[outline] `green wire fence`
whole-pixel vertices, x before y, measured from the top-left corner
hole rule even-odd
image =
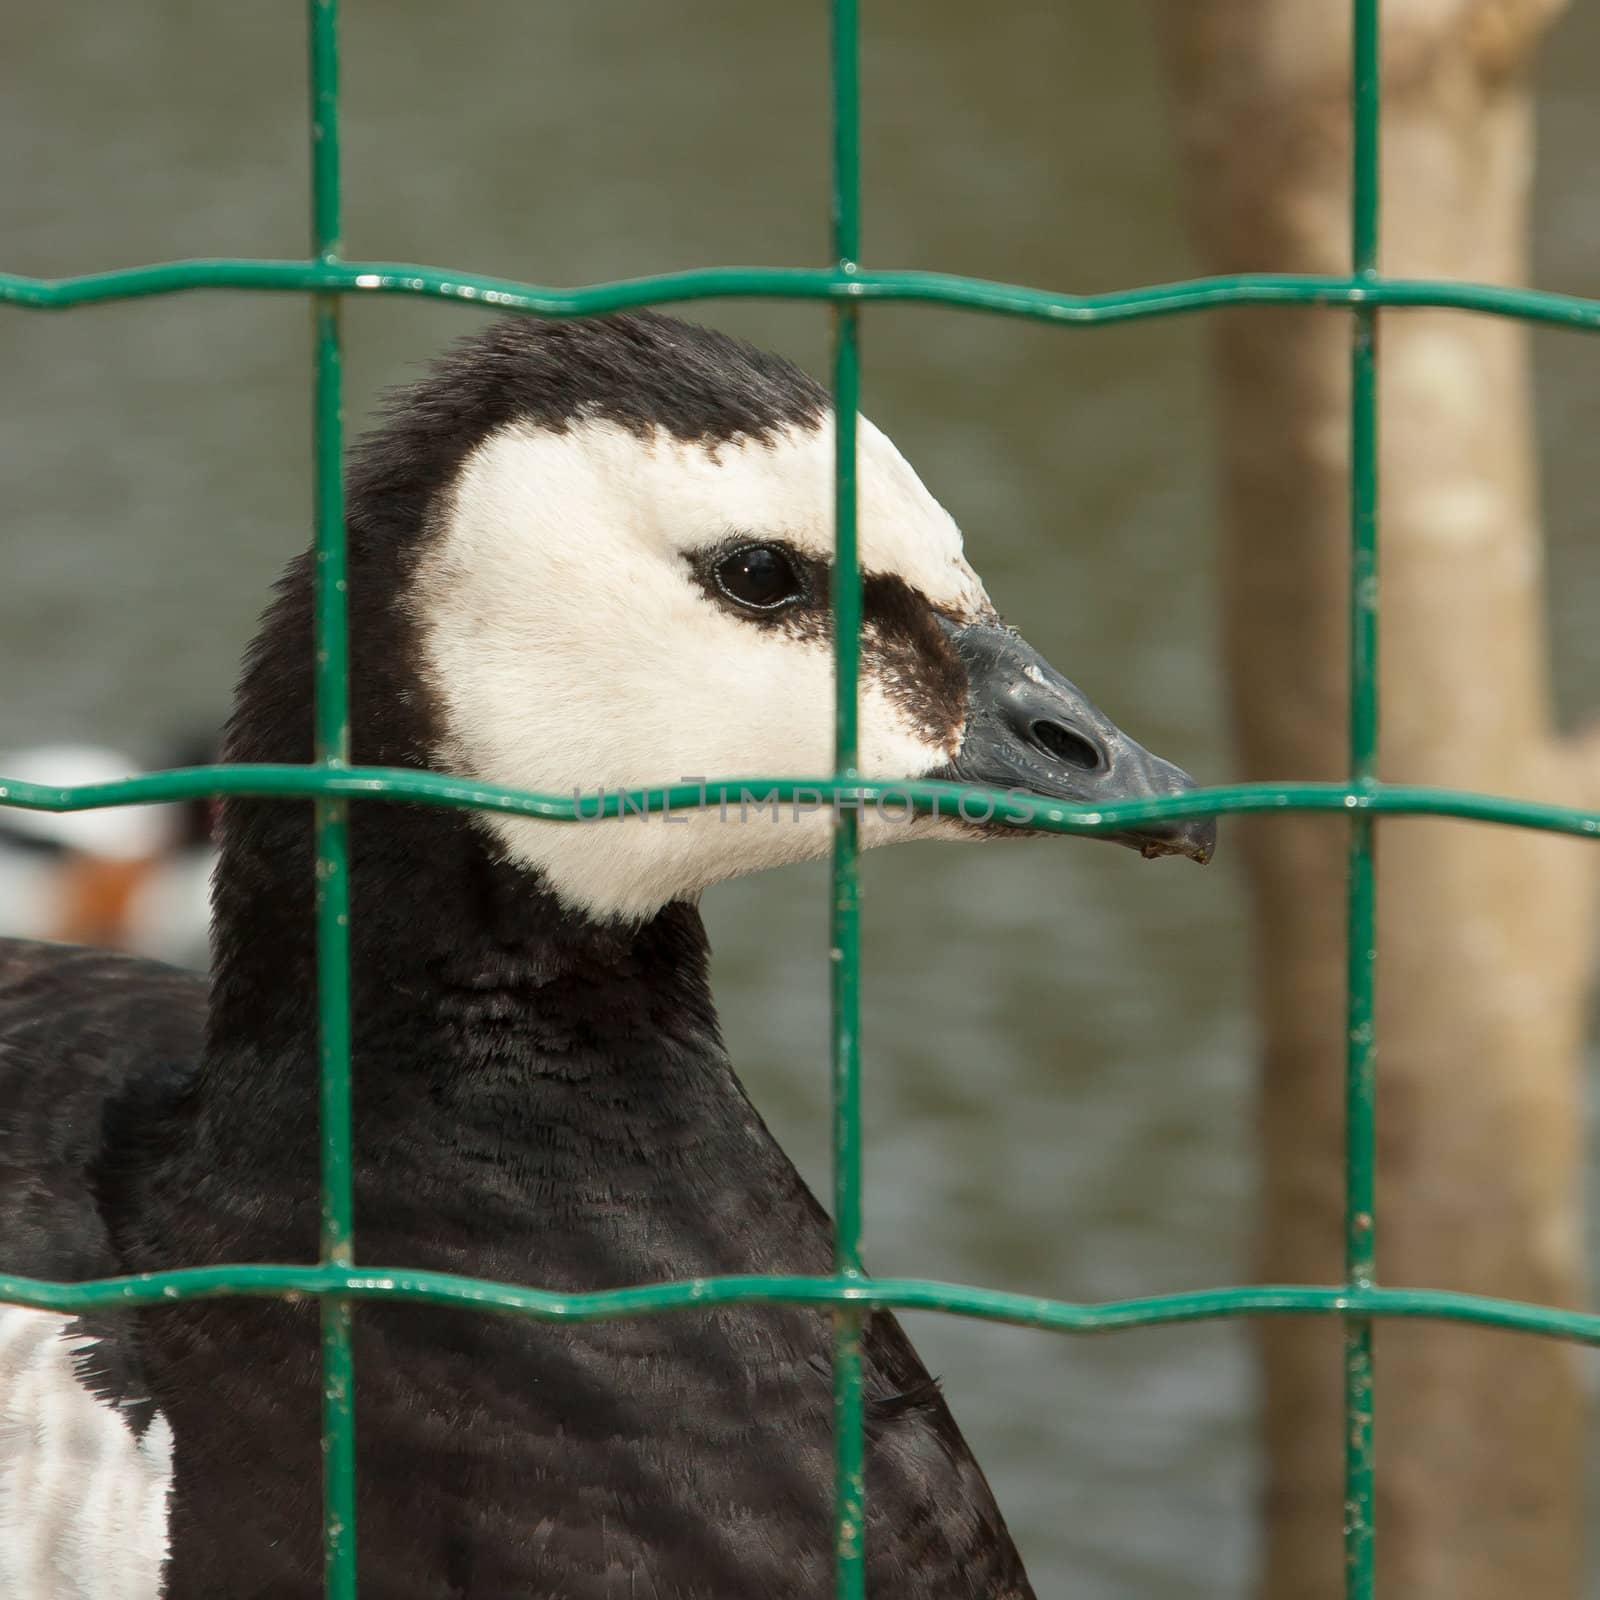
[[[317,1266],[207,1266],[70,1284],[0,1275],[0,1301],[61,1312],[155,1305],[202,1297],[317,1295],[322,1308],[325,1587],[330,1600],[355,1600],[357,1580],[351,1316],[357,1299],[405,1300],[571,1322],[650,1314],[693,1305],[796,1303],[831,1307],[834,1320],[835,1592],[840,1600],[862,1600],[865,1583],[861,1318],[869,1307],[931,1310],[1074,1334],[1233,1316],[1324,1313],[1344,1322],[1347,1596],[1373,1595],[1373,1319],[1392,1316],[1466,1322],[1600,1345],[1600,1315],[1457,1293],[1376,1286],[1373,822],[1380,814],[1450,817],[1588,836],[1600,834],[1600,812],[1377,781],[1377,320],[1379,307],[1445,307],[1600,330],[1600,301],[1479,284],[1383,279],[1378,264],[1379,0],[1352,0],[1352,272],[1346,277],[1243,274],[1082,297],[940,274],[866,271],[860,267],[858,0],[833,0],[833,265],[822,269],[712,268],[563,291],[418,266],[345,262],[341,237],[337,0],[309,0],[312,253],[308,260],[226,259],[169,263],[52,281],[0,273],[0,302],[44,310],[198,289],[291,291],[314,297],[316,760],[308,766],[197,767],[73,789],[0,781],[0,804],[55,812],[225,794],[314,798],[316,818],[321,1141],[321,1252]],[[953,814],[960,799],[1051,832],[1091,835],[1162,819],[1281,810],[1348,812],[1345,1283],[1227,1288],[1087,1305],[920,1280],[868,1279],[861,1265],[858,808],[836,805],[831,907],[834,1275],[722,1277],[570,1295],[400,1267],[357,1267],[354,1259],[350,1087],[348,809],[350,799],[405,800],[574,821],[576,799],[519,792],[435,774],[349,766],[340,297],[366,293],[418,295],[549,317],[594,315],[641,305],[730,297],[802,298],[833,302],[837,553],[835,774],[825,779],[748,779],[637,790],[584,805],[583,817],[709,803],[756,786],[781,796],[909,803],[920,811]],[[1233,305],[1305,305],[1352,308],[1350,668],[1349,782],[1245,785],[1086,809],[935,782],[871,783],[858,772],[857,695],[861,601],[856,528],[856,422],[859,388],[858,306],[865,300],[917,300],[1081,326]]]

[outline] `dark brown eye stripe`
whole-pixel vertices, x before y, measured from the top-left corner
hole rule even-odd
[[[951,619],[897,574],[865,574],[863,582],[863,668],[870,659],[870,676],[917,730],[953,757],[958,750],[967,712],[967,674],[950,641],[944,622]]]

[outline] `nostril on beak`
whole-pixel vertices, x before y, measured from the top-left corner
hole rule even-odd
[[[1078,771],[1093,773],[1104,770],[1109,764],[1105,752],[1095,743],[1078,731],[1054,721],[1036,720],[1030,726],[1028,732],[1031,742],[1055,760]]]

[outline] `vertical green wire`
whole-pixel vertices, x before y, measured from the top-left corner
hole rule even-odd
[[[844,804],[836,812],[831,909],[833,1153],[836,1273],[845,1278],[861,1278],[861,1203],[859,810]],[[841,780],[859,776],[858,691],[861,596],[857,532],[857,419],[859,400],[858,313],[854,304],[837,303],[834,312],[833,394],[835,415],[836,537],[833,600],[836,676],[835,770]],[[834,1309],[835,1587],[836,1600],[864,1600],[865,1495],[861,1338],[862,1314],[855,1306]],[[832,34],[834,112],[832,233],[835,264],[844,273],[857,270],[860,203],[859,56],[857,0],[834,0]]]
[[[353,1259],[353,1214],[350,1037],[348,807],[343,798],[319,797],[315,802],[321,1149],[321,1260],[346,1267]],[[342,474],[342,370],[339,296],[329,294],[314,300],[315,402],[315,550],[314,571],[315,757],[329,769],[348,765],[350,756],[345,529]],[[357,1590],[351,1302],[340,1295],[321,1301],[322,1336],[324,1492],[324,1581],[328,1600],[355,1600]],[[339,173],[337,0],[309,0],[312,249],[319,261],[334,262],[341,251],[341,202]]]
[[[1345,1275],[1350,1288],[1369,1288],[1375,1281],[1375,1133],[1376,1043],[1374,1005],[1376,958],[1374,837],[1371,816],[1360,812],[1352,818],[1347,873],[1347,995]],[[1378,545],[1377,332],[1375,307],[1358,307],[1354,313],[1351,361],[1350,779],[1353,788],[1365,787],[1376,779],[1378,740]],[[1363,1316],[1344,1323],[1345,1523],[1346,1594],[1349,1600],[1371,1600],[1374,1590],[1374,1448],[1373,1329],[1371,1319]],[[1377,272],[1379,193],[1380,52],[1378,0],[1352,0],[1352,256],[1355,275],[1369,278]]]

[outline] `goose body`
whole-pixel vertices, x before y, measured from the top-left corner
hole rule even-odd
[[[349,526],[354,757],[561,793],[727,773],[825,770],[830,722],[831,424],[823,391],[785,362],[662,316],[573,324],[497,323],[400,396],[352,463]],[[359,1257],[571,1291],[719,1273],[827,1273],[832,1226],[743,1093],[718,1031],[697,896],[715,880],[826,849],[829,817],[699,815],[558,826],[414,806],[362,805],[351,823],[356,1229]],[[508,1595],[553,1600],[817,1600],[831,1592],[830,1334],[824,1311],[741,1306],[571,1327],[407,1305],[364,1304],[356,1315],[358,1531],[363,1593],[385,1600]],[[70,1280],[206,1262],[314,1260],[317,1240],[313,851],[308,804],[230,801],[223,810],[211,980],[103,951],[0,940],[0,1266]],[[0,1593],[47,1600],[310,1597],[321,1592],[318,1336],[314,1305],[221,1299],[76,1320],[0,1306]],[[1121,733],[999,623],[948,519],[886,440],[862,423],[863,768],[886,777],[946,775],[1073,798],[1172,791],[1188,781]],[[999,1509],[945,1402],[891,1315],[866,1321],[868,1589],[874,1597],[1025,1597],[1032,1593]],[[292,567],[246,660],[224,754],[228,760],[306,761],[311,745],[310,569]],[[867,817],[866,840],[981,833],[981,825]],[[1209,854],[1209,831],[1194,823],[1129,839],[1146,850]]]

